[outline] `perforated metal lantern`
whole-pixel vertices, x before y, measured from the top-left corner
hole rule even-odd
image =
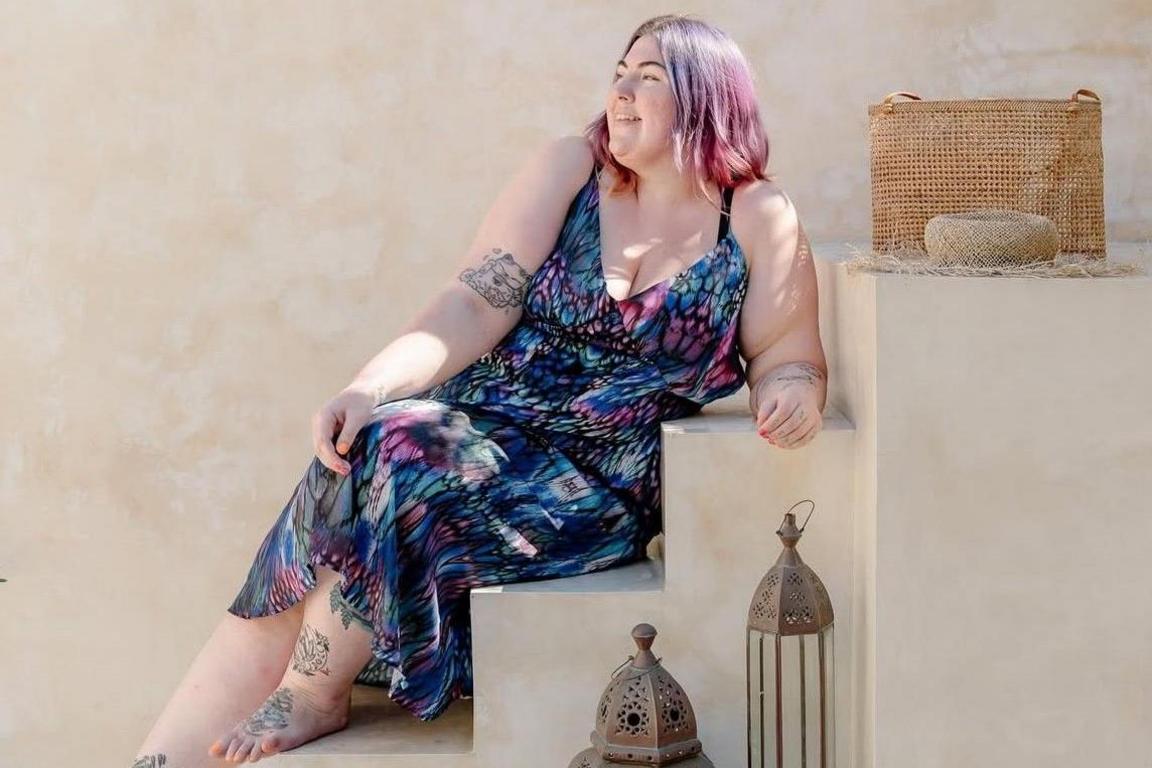
[[[804,528],[797,529],[793,512],[789,511],[777,533],[785,548],[762,579],[754,595],[748,612],[746,652],[747,694],[747,763],[750,768],[834,768],[835,735],[834,724],[834,657],[833,612],[828,592],[815,572],[802,561],[796,547]]]
[[[596,713],[596,726],[591,735],[592,746],[579,753],[569,764],[569,768],[597,768],[619,764],[664,765],[675,763],[678,768],[712,768],[712,763],[703,753],[697,734],[695,715],[686,693],[650,650],[657,632],[651,624],[642,623],[635,626],[631,633],[640,651],[617,670],[600,698]]]

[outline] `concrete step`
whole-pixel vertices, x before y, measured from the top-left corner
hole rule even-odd
[[[477,766],[561,765],[587,745],[595,708],[613,667],[636,650],[629,636],[632,626],[642,620],[661,626],[664,618],[664,561],[651,559],[597,573],[561,579],[496,586],[472,591],[472,610],[476,748]]]
[[[383,688],[370,686],[355,686],[351,722],[344,730],[281,754],[278,758],[286,765],[314,768],[354,768],[431,765],[449,768],[477,765],[473,751],[474,699],[460,699],[453,702],[442,716],[432,721],[420,721],[390,700]],[[571,577],[493,586],[472,591],[472,609],[474,618],[480,603],[480,612],[506,618],[517,613],[518,607],[508,604],[535,596],[560,596],[568,600],[577,595],[594,607],[603,599],[626,593],[649,594],[663,589],[663,564],[658,558],[596,573]],[[484,676],[477,671],[475,675],[477,688]]]
[[[825,431],[806,449],[782,452],[759,437],[743,402],[663,425],[664,559],[575,578],[496,587],[472,592],[473,657],[475,680],[475,752],[478,766],[509,768],[564,764],[589,743],[597,703],[615,668],[637,651],[629,632],[639,622],[653,623],[659,633],[652,649],[686,690],[694,706],[705,750],[717,765],[739,765],[744,757],[744,623],[753,591],[781,549],[775,532],[787,508],[803,497],[813,498],[818,508],[800,546],[804,558],[821,574],[837,608],[837,667],[850,672],[853,586],[853,427],[838,411],[825,414]],[[851,681],[845,678],[836,692],[838,713],[848,723]],[[840,748],[847,748],[847,728],[839,734]]]

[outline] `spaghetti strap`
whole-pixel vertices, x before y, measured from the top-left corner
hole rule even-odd
[[[730,217],[730,209],[734,188],[728,187],[723,190],[723,202],[722,215],[720,221],[717,238],[717,243],[723,240],[727,235],[729,227]]]

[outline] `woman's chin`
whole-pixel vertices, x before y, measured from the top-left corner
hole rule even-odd
[[[625,165],[627,160],[636,156],[637,142],[628,138],[610,138],[608,145],[609,150],[618,161],[626,161],[620,164]]]

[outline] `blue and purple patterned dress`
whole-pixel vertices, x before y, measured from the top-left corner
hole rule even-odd
[[[415,396],[380,404],[347,453],[352,472],[345,478],[314,459],[276,522],[268,533],[229,612],[247,618],[279,613],[299,601],[315,584],[314,566],[323,565],[342,573],[343,611],[372,633],[373,658],[356,682],[386,686],[391,699],[424,721],[436,718],[455,698],[472,695],[469,588],[589,573],[643,559],[648,541],[661,530],[660,422],[696,413],[704,404],[738,390],[746,380],[736,341],[738,317],[747,286],[747,264],[723,217],[717,245],[682,273],[620,301],[607,294],[600,256],[598,172],[594,171],[571,204],[555,248],[529,280],[520,322],[488,353],[450,379]],[[732,190],[725,190],[724,209],[729,207]]]

